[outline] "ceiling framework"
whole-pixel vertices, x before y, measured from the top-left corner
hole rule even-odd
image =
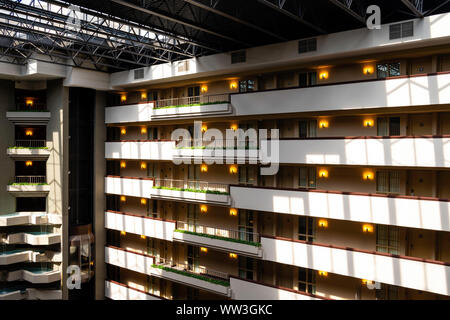
[[[366,8],[370,5],[378,5],[381,9],[383,24],[450,11],[450,0],[293,0],[64,0],[0,0],[0,61],[23,64],[30,58],[56,63],[112,72],[236,50],[279,42],[305,38],[364,27],[366,19]]]

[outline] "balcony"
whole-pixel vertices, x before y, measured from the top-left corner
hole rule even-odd
[[[230,203],[229,188],[226,184],[211,183],[199,181],[169,180],[156,179],[155,184],[151,190],[151,197],[154,198],[168,200],[176,200],[194,202],[227,205]]]
[[[446,200],[409,196],[390,196],[378,194],[370,194],[300,189],[278,189],[259,187],[250,187],[230,186],[230,192],[234,207],[242,209],[306,216],[361,222],[443,231],[450,232],[450,202]]]
[[[382,283],[443,295],[450,295],[450,264],[447,263],[394,255],[326,245],[309,243],[289,239],[268,237],[262,236],[261,240],[264,260],[305,268],[324,271],[350,277],[365,279]]]
[[[175,228],[175,221],[173,221],[158,219],[126,213],[111,211],[105,211],[105,228],[113,230],[122,231],[129,233],[146,236],[152,238],[156,238],[169,241],[173,241],[173,235]]]
[[[61,242],[61,235],[57,233],[33,232],[29,233],[23,232],[22,233],[6,234],[0,234],[0,243],[7,244],[26,244],[39,246],[50,245],[56,244]]]
[[[145,160],[161,160],[172,161],[175,147],[175,141],[122,141],[118,142],[105,142],[105,159]]]
[[[62,300],[62,290],[50,290],[30,288],[12,288],[10,289],[4,289],[0,290],[0,300]]]
[[[154,183],[153,179],[147,178],[121,177],[119,176],[106,176],[105,179],[105,194],[111,194],[127,196],[145,198],[150,198],[153,188]]]
[[[232,294],[231,298],[234,300],[304,300],[323,300],[323,298],[313,295],[297,291],[290,289],[273,286],[268,285],[249,280],[242,279],[231,276],[230,279],[230,287]]]
[[[48,269],[34,268],[30,268],[28,269],[24,269],[13,271],[8,272],[0,275],[0,281],[8,282],[21,281],[26,281],[30,283],[37,284],[52,283],[61,280],[61,271],[59,270]]]
[[[386,79],[360,81],[348,83],[319,85],[314,87],[264,91],[232,95],[231,101],[237,116],[257,116],[267,114],[281,114],[305,112],[335,111],[383,108],[389,108],[419,106],[441,105],[450,104],[450,88],[448,84],[450,80],[450,73],[445,72],[435,74],[412,76],[405,76]]]
[[[136,289],[128,286],[124,284],[110,280],[111,281],[105,281],[105,297],[114,300],[163,300],[163,298],[150,294],[141,290]]]
[[[46,181],[46,176],[17,176],[14,178],[14,182],[7,186],[7,191],[14,196],[19,197],[29,197],[31,196],[36,197],[45,197],[50,191],[50,187]]]
[[[51,113],[47,111],[47,107],[45,103],[36,103],[36,102],[32,104],[18,103],[13,110],[8,111],[6,115],[7,119],[16,125],[46,125],[50,119]]]
[[[447,168],[450,167],[450,136],[425,136],[423,137],[361,137],[294,139],[284,139],[279,141],[279,162],[285,164],[357,165],[362,166],[385,166]],[[262,143],[262,157],[266,161],[271,152],[267,150],[267,143]]]
[[[206,267],[195,267],[185,264],[175,263],[171,261],[162,259],[155,259],[155,263],[152,267],[151,274],[155,276],[204,290],[229,297],[231,293],[230,290],[229,275],[225,273],[205,268]]]
[[[22,225],[41,225],[45,224],[60,225],[62,224],[62,216],[55,214],[49,214],[42,212],[19,212],[15,213],[0,215],[0,227],[4,227]]]
[[[151,275],[150,271],[152,266],[154,262],[154,257],[149,255],[144,254],[130,251],[120,248],[111,246],[107,246],[105,249],[105,263],[106,263],[137,272],[144,274]]]
[[[241,231],[212,227],[199,225],[194,225],[183,222],[177,222],[177,228],[173,235],[174,240],[200,246],[204,246],[223,251],[258,257],[262,256],[259,234]]]
[[[61,254],[59,253],[47,251],[41,251],[41,252],[29,250],[12,250],[8,251],[0,251],[0,265],[7,265],[24,262],[61,262]]]
[[[14,146],[7,149],[7,155],[14,160],[20,160],[24,159],[29,160],[46,160],[50,156],[50,152],[46,146],[46,140],[16,140]]]
[[[167,99],[143,103],[110,107],[106,108],[105,113],[105,124],[122,123],[146,122],[154,120],[162,120],[167,119],[201,117],[218,116],[232,113],[229,94],[220,94],[216,95],[210,95]]]

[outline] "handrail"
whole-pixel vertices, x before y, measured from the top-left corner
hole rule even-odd
[[[201,139],[180,139],[176,140],[176,149],[254,149],[258,149],[258,140],[254,141],[249,139],[228,139],[212,140],[212,141]]]
[[[200,191],[207,191],[218,192],[229,193],[229,185],[225,184],[217,183],[212,183],[201,181],[178,180],[166,179],[155,179],[154,184],[155,187],[166,188],[188,189],[192,189]]]
[[[230,96],[227,92],[226,94],[206,95],[186,97],[174,98],[165,99],[157,100],[155,104],[155,109],[169,107],[182,106],[187,105],[206,104],[215,103],[230,102]]]
[[[14,111],[47,111],[47,107],[46,103],[39,102],[35,102],[31,105],[26,103],[17,103],[16,102]]]
[[[206,276],[213,279],[219,279],[229,281],[230,275],[226,273],[219,271],[208,269],[203,266],[196,266],[190,265],[186,263],[177,263],[172,260],[167,259],[159,257],[155,257],[154,262],[155,260],[155,265],[166,267],[177,270],[199,275]]]
[[[260,243],[260,237],[258,233],[251,232],[239,230],[235,230],[223,228],[219,228],[208,226],[196,224],[190,224],[186,222],[177,221],[177,229],[191,232],[204,234],[233,239],[246,241],[251,242]]]
[[[18,184],[22,183],[37,184],[46,184],[46,176],[15,176],[14,179],[14,183]]]
[[[15,143],[15,147],[32,148],[42,148],[46,146],[46,140],[16,140]]]

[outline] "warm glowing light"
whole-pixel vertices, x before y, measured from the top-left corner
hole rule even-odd
[[[361,279],[361,281],[363,285],[369,285],[367,284],[372,285],[374,284],[374,281],[365,279]]]
[[[238,257],[239,256],[235,253],[229,253],[229,257],[232,259],[237,259]]]
[[[201,130],[202,133],[205,133],[208,129],[209,128],[205,125],[202,125]]]
[[[124,128],[121,129],[121,134],[124,135],[127,133],[126,129]]]
[[[123,237],[124,235],[125,237],[126,233],[125,231],[121,231],[120,233]]]
[[[325,80],[329,78],[329,75],[328,71],[320,71],[319,76],[320,80]]]
[[[147,96],[148,98],[147,92],[142,92],[141,95],[141,100],[147,100]]]
[[[201,88],[201,93],[206,93],[208,90],[208,86],[206,85],[202,85]]]
[[[26,130],[25,135],[28,136],[33,136],[33,130]]]
[[[323,228],[327,228],[328,226],[328,220],[324,219],[320,219],[318,222],[318,226]]]
[[[237,174],[238,170],[238,167],[235,165],[231,165],[229,169],[230,174]]]
[[[373,127],[374,125],[374,120],[372,119],[368,119],[364,120],[364,126],[367,127]]]
[[[229,212],[230,216],[237,216],[238,214],[238,210],[234,208],[230,208]]]
[[[236,90],[238,86],[238,83],[236,81],[232,81],[231,83],[230,81],[230,89],[232,90]]]
[[[322,170],[319,170],[319,177],[322,178],[327,178],[329,177],[329,173],[328,170],[324,169],[320,169]]]
[[[26,106],[31,107],[33,106],[34,102],[32,99],[27,99],[26,102]]]
[[[121,202],[126,202],[126,197],[125,196],[121,196],[120,199]]]
[[[93,266],[94,264],[93,260],[92,262],[91,260],[90,265]]]
[[[362,228],[363,230],[363,232],[368,233],[373,233],[374,229],[373,225],[369,224],[364,224]]]
[[[205,164],[204,163],[201,167],[201,172],[206,173],[208,170],[208,166]]]
[[[364,66],[363,71],[365,75],[370,75],[374,73],[374,66]]]
[[[146,205],[147,203],[147,199],[143,198],[142,198],[140,202],[141,202],[142,205]]]
[[[141,235],[140,238],[142,239],[146,239],[146,236],[145,235]]]
[[[201,247],[200,250],[201,252],[206,253],[208,252],[208,249],[205,247]]]
[[[370,171],[366,171],[368,172],[364,172],[363,175],[363,179],[366,180],[374,180],[374,173]]]
[[[141,134],[145,135],[146,133],[147,135],[147,131],[148,132],[146,127],[142,127],[141,130]]]
[[[329,126],[329,122],[326,120],[321,120],[319,123],[319,127],[322,128],[328,128]]]
[[[122,94],[120,99],[122,103],[126,102],[127,100],[127,95],[126,94]]]
[[[200,209],[201,213],[207,213],[208,209],[209,208],[205,205],[201,205]]]
[[[120,167],[122,168],[126,168],[126,162],[125,161],[121,161],[120,163]]]
[[[238,129],[238,125],[236,124],[232,124],[230,127],[231,130],[233,131],[237,131]]]
[[[33,166],[33,162],[31,161],[26,161],[25,164],[27,167]]]
[[[141,169],[143,170],[147,169],[147,164],[148,163],[142,162],[140,166]]]
[[[328,276],[328,272],[324,271],[320,271],[320,269],[318,272],[319,276],[326,277]]]

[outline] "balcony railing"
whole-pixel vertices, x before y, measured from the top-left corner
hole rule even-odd
[[[222,272],[210,269],[203,266],[199,266],[192,264],[176,263],[171,260],[158,257],[155,257],[155,265],[162,267],[166,267],[172,269],[188,273],[207,277],[216,280],[220,280],[229,281],[229,274]]]
[[[15,143],[15,147],[28,148],[42,148],[46,147],[46,140],[16,140]]]
[[[11,111],[20,111],[39,112],[43,112],[47,111],[47,108],[46,103],[36,102],[35,102],[31,105],[32,104],[22,103],[16,103],[15,108]]]
[[[249,232],[242,230],[236,230],[221,228],[219,228],[183,222],[177,221],[177,230],[189,231],[190,232],[208,235],[226,238],[238,240],[247,242],[260,243],[260,237],[258,233]]]
[[[195,140],[197,139],[181,139],[177,141],[176,146],[177,149],[207,149],[205,150],[214,149],[233,149],[242,150],[240,149],[254,150],[258,149],[258,141],[254,141],[233,139],[224,139],[209,141],[201,139]]]
[[[229,194],[229,187],[227,184],[213,183],[198,181],[173,180],[167,179],[155,179],[154,184],[154,188],[161,189],[168,189],[182,191],[202,192],[209,193],[216,193]]]
[[[187,97],[176,98],[164,99],[155,101],[155,109],[161,108],[176,107],[188,106],[195,105],[217,104],[222,103],[228,103],[230,99],[229,94],[219,94],[215,95],[207,95]]]
[[[14,184],[46,184],[46,176],[15,176],[14,179]]]

